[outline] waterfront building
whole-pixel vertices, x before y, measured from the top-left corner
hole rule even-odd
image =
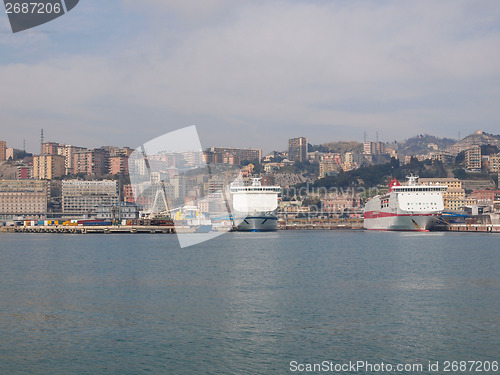
[[[481,147],[479,146],[472,146],[474,147],[468,149],[465,151],[465,155],[466,169],[473,171],[480,171],[481,169],[481,164],[482,160],[481,155]]]
[[[484,189],[480,190],[472,191],[471,196],[477,199],[477,203],[481,204],[485,204],[489,205],[494,203],[493,202],[500,199],[500,190],[487,189]]]
[[[44,154],[42,155],[37,155],[33,157],[33,176],[35,179],[46,180],[50,180],[56,178],[62,177],[65,173],[65,160],[64,156],[55,154]]]
[[[0,162],[2,161],[6,161],[7,159],[6,150],[7,152],[7,146],[6,141],[0,141]]]
[[[465,190],[462,185],[462,181],[456,178],[420,178],[419,182],[424,185],[444,185],[448,186],[447,192],[443,192],[443,198],[444,206],[445,210],[451,210],[456,211],[460,210],[463,206],[465,201]]]
[[[299,137],[290,139],[289,138],[288,145],[288,159],[291,161],[295,161],[302,162],[307,160],[308,146],[306,137]]]
[[[138,207],[134,204],[127,203],[123,202],[119,202],[117,205],[111,206],[101,206],[97,207],[96,212],[96,219],[113,220],[131,220],[139,218],[139,211]]]
[[[45,215],[47,211],[47,204],[50,190],[48,181],[28,180],[0,180],[0,215],[5,216],[11,216],[40,217]]]
[[[322,204],[323,212],[330,213],[336,213],[340,214],[346,211],[355,211],[360,209],[362,205],[362,201],[361,198],[351,195],[338,194],[322,199]]]
[[[62,181],[62,201],[63,213],[66,215],[87,215],[91,216],[95,215],[98,207],[111,207],[117,204],[119,198],[117,181],[110,180],[96,181],[70,180]]]

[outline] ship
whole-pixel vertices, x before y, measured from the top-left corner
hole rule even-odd
[[[438,184],[432,185],[423,185],[418,182],[418,176],[411,175],[407,177],[407,184],[402,185],[395,179],[391,180],[388,193],[376,196],[368,201],[365,206],[364,215],[364,229],[375,230],[402,231],[428,231],[435,223],[440,221],[442,213],[444,209],[443,193],[447,191],[447,186]]]
[[[241,182],[231,184],[230,191],[232,199],[234,220],[237,230],[254,232],[273,231],[277,231],[277,213],[278,203],[281,192],[280,186],[263,186],[261,182],[261,178],[252,178],[251,185],[246,185]]]

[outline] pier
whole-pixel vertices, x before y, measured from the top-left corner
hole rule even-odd
[[[137,226],[133,225],[129,226],[64,226],[61,225],[57,226],[19,226],[1,227],[0,232],[21,233],[44,233],[77,234],[89,234],[93,233],[110,234],[125,234],[144,233],[157,234],[190,233],[194,232],[194,229],[187,226],[186,227],[176,226]]]

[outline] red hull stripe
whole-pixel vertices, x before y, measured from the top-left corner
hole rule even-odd
[[[436,216],[439,214],[398,214],[386,212],[381,212],[372,211],[368,212],[364,212],[364,218],[367,219],[372,219],[388,217],[397,217],[402,216],[400,217],[411,216]]]

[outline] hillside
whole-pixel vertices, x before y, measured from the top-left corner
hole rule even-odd
[[[398,153],[405,155],[412,155],[425,154],[431,151],[442,151],[455,144],[456,140],[451,139],[447,138],[440,138],[426,134],[424,135],[419,135],[408,139],[400,143],[396,143]]]
[[[453,145],[447,148],[447,151],[457,154],[473,146],[477,145],[481,146],[486,145],[490,145],[500,147],[500,135],[495,135],[486,133],[478,129],[477,131],[461,140]]]

